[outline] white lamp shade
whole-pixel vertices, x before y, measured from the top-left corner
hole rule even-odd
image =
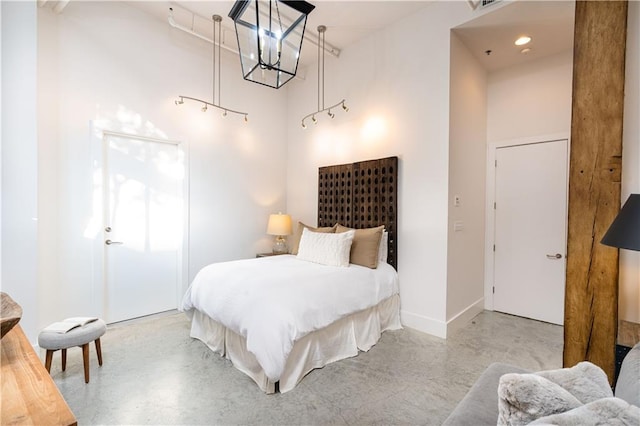
[[[270,214],[269,218],[267,230],[267,234],[279,236],[288,235],[292,234],[292,226],[291,219],[290,215],[286,214]]]

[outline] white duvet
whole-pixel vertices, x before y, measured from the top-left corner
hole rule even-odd
[[[254,259],[217,263],[205,267],[197,274],[183,299],[182,308],[187,313],[194,309],[202,312],[246,339],[248,350],[254,354],[270,381],[278,381],[284,369],[286,361],[295,341],[311,332],[325,327],[339,319],[356,312],[369,308],[399,292],[397,272],[388,263],[380,264],[376,270],[351,264],[349,267],[330,267],[300,260],[290,254]]]

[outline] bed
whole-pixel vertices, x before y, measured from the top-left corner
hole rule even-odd
[[[351,264],[346,267],[324,265],[303,260],[303,247],[311,236],[324,238],[320,234],[304,232],[298,255],[284,255],[212,264],[202,269],[194,279],[183,300],[182,309],[192,320],[190,336],[200,340],[212,350],[229,359],[235,367],[253,379],[262,391],[269,393],[290,391],[312,370],[341,359],[356,356],[359,351],[368,351],[379,339],[382,332],[401,328],[399,313],[400,304],[397,271],[397,156],[383,159],[320,168],[318,178],[318,227],[334,227],[336,223],[364,232],[379,225],[384,225],[387,236],[386,262],[379,262],[375,268]]]

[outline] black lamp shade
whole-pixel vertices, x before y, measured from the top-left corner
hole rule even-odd
[[[631,250],[640,251],[640,194],[631,194],[616,217],[601,241],[602,244],[614,247]]]
[[[303,38],[308,14],[316,7],[304,1],[278,0],[237,0],[229,13],[229,17],[234,21],[235,25],[243,76],[247,80],[278,89],[296,75]]]

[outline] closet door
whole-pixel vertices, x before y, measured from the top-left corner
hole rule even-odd
[[[539,143],[500,148],[496,150],[494,287],[493,302],[494,310],[557,324],[563,324],[566,257],[568,140],[559,140]]]

